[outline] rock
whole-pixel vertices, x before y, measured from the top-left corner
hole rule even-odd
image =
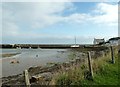
[[[51,80],[52,76],[52,73],[48,72],[40,74],[39,74],[32,76],[31,81],[31,82],[42,81],[44,80],[47,81]]]
[[[9,63],[14,64],[19,63],[19,61],[15,59],[13,60]]]

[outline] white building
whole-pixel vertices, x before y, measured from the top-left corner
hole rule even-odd
[[[120,37],[113,37],[115,38],[110,38],[108,42],[109,42],[109,45],[114,46],[119,45],[120,43]]]
[[[98,39],[94,38],[93,44],[97,44],[104,43],[105,42],[104,38],[102,39]]]

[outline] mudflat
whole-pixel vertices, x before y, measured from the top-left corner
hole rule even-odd
[[[11,57],[19,54],[21,53],[7,53],[3,54],[0,54],[2,58]]]

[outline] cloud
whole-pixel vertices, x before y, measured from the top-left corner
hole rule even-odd
[[[3,14],[6,16],[3,16],[3,20],[7,19],[7,21],[14,22],[23,23],[30,26],[30,28],[43,28],[48,26],[53,25],[60,22],[64,22],[68,23],[72,21],[72,22],[77,23],[81,23],[92,22],[98,24],[115,25],[117,24],[118,16],[118,5],[114,5],[105,3],[101,3],[97,4],[97,5],[93,12],[97,15],[93,15],[90,13],[73,13],[66,17],[62,16],[62,13],[64,13],[64,11],[69,10],[73,8],[75,8],[74,4],[70,2],[51,2],[41,2],[37,3],[33,2],[29,2],[25,3],[25,2],[23,3],[4,3],[3,6]]]
[[[9,2],[5,3],[2,3],[2,12],[1,12],[3,16],[1,16],[2,18],[2,22],[1,24],[3,25],[2,30],[3,30],[2,33],[3,38],[8,36],[13,37],[11,36],[15,36],[19,37],[20,34],[21,37],[25,36],[26,33],[30,36],[34,36],[37,37],[37,36],[32,34],[33,33],[35,32],[29,32],[30,31],[33,29],[37,30],[35,29],[39,28],[40,29],[47,27],[48,27],[55,24],[60,21],[63,20],[60,15],[61,15],[61,13],[67,9],[67,10],[71,10],[73,8],[73,4],[69,2],[65,3],[66,2],[59,2],[61,3],[57,2],[54,3],[50,2],[38,2],[40,3],[34,2],[23,2],[19,3],[15,2]],[[28,29],[29,28],[28,32],[27,32],[24,31],[23,27],[25,27],[26,25]],[[37,34],[38,36],[38,37],[41,35]]]
[[[69,24],[74,24],[72,23],[79,24],[86,24],[97,25],[108,26],[110,29],[111,25],[112,27],[116,27],[118,24],[118,6],[117,4],[103,3],[98,3],[95,8],[95,9],[90,12],[92,13],[83,13],[77,12],[76,8],[74,4],[71,2],[38,2],[13,2],[6,2],[8,3],[3,3],[3,9],[2,7],[3,13],[2,12],[3,16],[3,37],[11,36],[15,36],[17,37],[21,36],[22,38],[26,36],[26,32],[28,37],[26,37],[28,40],[29,36],[31,36],[36,37],[33,39],[46,35],[40,34],[33,34],[32,30],[37,31],[35,30],[47,28],[58,23]],[[66,10],[69,11],[71,11],[76,10],[73,14],[73,12],[66,16],[63,16],[63,14]],[[24,30],[27,26],[28,30],[27,32]],[[24,28],[24,29],[21,28],[25,27]],[[82,9],[84,9],[83,7]]]
[[[74,23],[87,23],[85,24],[89,23],[93,23],[98,25],[113,26],[117,26],[118,24],[118,6],[116,3],[115,5],[106,3],[98,3],[93,11],[90,12],[92,13],[76,13],[69,15],[71,16],[66,17],[67,22],[72,21]]]
[[[2,14],[0,14],[0,36],[2,36]],[[2,4],[0,2],[0,13],[2,13]],[[1,37],[0,40],[1,42]]]
[[[37,3],[33,2],[34,3],[28,2],[29,3],[22,2],[24,3],[4,3],[3,9],[7,12],[2,13],[5,14],[7,15],[5,16],[5,18],[6,16],[9,21],[11,18],[18,22],[21,22],[26,23],[32,26],[32,28],[43,28],[44,26],[48,26],[53,24],[59,21],[60,20],[59,18],[61,17],[57,16],[57,15],[61,14],[64,10],[69,9],[73,6],[72,5],[71,3],[59,2],[61,3],[56,2],[52,3],[53,2],[41,2]],[[11,14],[9,15],[8,16],[7,14]],[[4,8],[4,7],[8,7],[6,8]]]
[[[111,26],[116,26],[118,23],[118,5],[117,4],[115,5],[104,3],[99,3],[96,7],[96,9],[94,10],[96,14],[100,14],[98,15],[97,15],[90,19],[94,21],[94,23],[100,24],[98,23],[103,24],[105,24]]]
[[[47,43],[52,44],[74,44],[75,43],[74,38],[75,37],[69,36],[64,36],[58,37],[60,36],[56,36],[52,35],[54,36],[50,36],[42,37],[44,36],[40,37],[33,37],[29,38],[29,37],[23,39],[22,37],[12,37],[12,38],[12,39],[11,38],[11,37],[10,37],[7,37],[3,39],[3,43],[6,43],[7,40],[7,43],[12,43],[16,44],[25,43],[23,44],[27,43],[25,44],[32,44],[30,43],[35,44],[39,44],[37,43],[42,44],[49,44]],[[93,41],[93,37],[88,37],[81,36],[77,37],[77,45],[78,43],[85,44],[83,43],[89,44]],[[12,40],[10,40],[8,39],[11,39]]]
[[[5,25],[1,28],[3,28],[2,33],[3,36],[17,36],[19,34],[19,30],[18,32],[19,28],[15,23],[9,22],[4,22],[6,23],[2,23]],[[8,32],[8,30],[9,30],[9,31]]]
[[[71,2],[69,1],[74,2],[119,2],[119,0],[42,0],[44,1],[38,0],[2,0],[2,2]]]
[[[79,14],[81,13],[73,13],[75,14],[71,14],[70,16],[64,18],[65,20],[65,22],[70,23],[79,23],[77,24],[85,23],[89,20],[87,19],[91,17],[91,15],[83,13]]]

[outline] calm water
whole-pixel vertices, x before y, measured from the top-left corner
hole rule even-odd
[[[2,64],[2,76],[4,77],[12,75],[19,74],[23,72],[23,70],[27,69],[32,66],[44,66],[46,63],[51,62],[63,62],[68,61],[68,59],[69,51],[66,49],[4,49],[3,48],[2,53],[22,53],[15,56],[7,58],[1,58],[0,60],[0,64],[1,62],[0,67]],[[10,61],[14,59],[14,58],[20,62],[17,64],[11,64]],[[66,51],[64,53],[60,52],[62,51]],[[37,55],[39,56],[36,56]]]

